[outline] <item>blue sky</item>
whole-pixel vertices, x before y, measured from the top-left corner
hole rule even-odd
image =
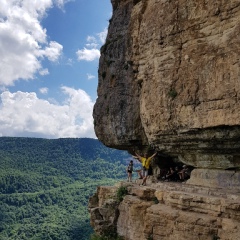
[[[92,114],[93,106],[97,97],[98,65],[100,54],[100,47],[104,44],[107,33],[107,29],[112,12],[112,7],[109,0],[0,0],[0,136],[53,138],[72,137],[95,137]]]

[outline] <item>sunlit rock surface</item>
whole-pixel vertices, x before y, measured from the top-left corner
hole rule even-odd
[[[121,186],[126,186],[129,192],[124,198],[122,202],[118,203],[116,199],[117,190],[119,186],[109,187],[99,187],[97,193],[89,200],[89,209],[91,216],[91,223],[94,229],[98,233],[108,232],[114,230],[125,240],[146,240],[150,239],[157,240],[191,240],[195,239],[202,240],[213,240],[217,239],[226,240],[239,240],[240,232],[240,191],[217,188],[212,188],[189,185],[185,183],[181,183],[159,182],[161,183],[148,184],[147,188],[134,183],[133,184],[121,183]]]
[[[236,0],[227,1],[165,0],[112,0],[113,12],[105,45],[101,49],[101,56],[99,66],[98,98],[95,105],[93,113],[97,137],[106,145],[114,148],[130,150],[141,149],[149,145],[160,152],[176,158],[180,161],[199,168],[224,169],[240,168],[240,103],[239,99],[240,87],[240,59],[240,2]]]
[[[119,205],[114,197],[118,187],[99,187],[98,192],[89,202],[92,226],[97,233],[102,234],[109,231],[116,232],[126,240],[218,240],[240,240],[240,230],[240,80],[240,1],[180,0],[112,0],[113,12],[106,41],[102,47],[99,68],[98,96],[93,112],[95,131],[99,140],[109,147],[128,150],[132,155],[136,150],[140,155],[147,151],[149,155],[158,150],[157,156],[152,160],[153,174],[155,179],[161,175],[161,170],[180,163],[188,165],[194,169],[187,183],[156,183],[143,187],[132,185],[128,187],[128,194]]]

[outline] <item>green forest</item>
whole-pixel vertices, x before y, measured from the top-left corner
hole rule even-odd
[[[108,148],[96,139],[83,138],[77,139],[70,138],[64,139],[48,139],[28,138],[0,137],[0,240],[86,240],[91,238],[92,230],[89,221],[89,214],[87,209],[88,199],[96,190],[97,186],[102,185],[112,185],[118,181],[126,177],[126,167],[131,157],[127,152],[114,149]]]

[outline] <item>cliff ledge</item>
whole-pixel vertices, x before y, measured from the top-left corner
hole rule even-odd
[[[239,240],[240,232],[240,191],[224,190],[217,188],[198,187],[186,184],[165,182],[152,184],[146,187],[140,186],[134,183],[132,184],[122,182],[118,186],[110,187],[98,187],[98,192],[89,200],[89,208],[91,215],[91,223],[96,233],[101,235],[106,234],[115,234],[122,237],[125,240],[177,240],[175,239],[184,240],[215,240],[219,239],[224,240]],[[121,202],[116,199],[118,189],[123,187],[127,188],[127,193]]]

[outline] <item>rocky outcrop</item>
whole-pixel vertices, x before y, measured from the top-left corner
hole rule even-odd
[[[145,146],[150,146],[162,153],[194,167],[205,169],[238,169],[240,165],[240,103],[239,99],[240,87],[240,56],[240,2],[236,0],[227,1],[165,0],[112,0],[113,12],[105,45],[101,49],[101,56],[99,66],[98,98],[94,107],[94,115],[95,130],[97,137],[106,145],[114,148],[123,149],[133,153],[133,149],[143,150]]]
[[[195,239],[200,240],[239,240],[240,232],[240,191],[217,188],[210,188],[178,183],[160,182],[145,187],[134,184],[121,183],[120,185],[112,187],[99,187],[97,193],[89,200],[89,210],[91,214],[91,223],[94,229],[98,234],[115,232],[125,240],[161,240],[191,240]],[[116,199],[116,195],[119,188],[124,186],[128,189],[128,193],[120,203]]]
[[[158,176],[161,169],[180,162],[192,166],[193,170],[187,184],[174,183],[156,183],[146,187],[140,187],[136,185],[128,185],[128,194],[120,204],[116,200],[115,195],[118,187],[99,187],[98,192],[89,202],[92,225],[97,233],[102,234],[110,231],[124,237],[127,240],[173,240],[218,240],[239,240],[240,232],[240,83],[240,0],[222,1],[198,0],[112,0],[113,15],[110,21],[106,43],[102,46],[99,67],[98,97],[93,111],[95,131],[99,140],[109,147],[127,150],[131,153],[137,152],[141,154],[154,150],[159,152],[152,162],[154,177]]]

